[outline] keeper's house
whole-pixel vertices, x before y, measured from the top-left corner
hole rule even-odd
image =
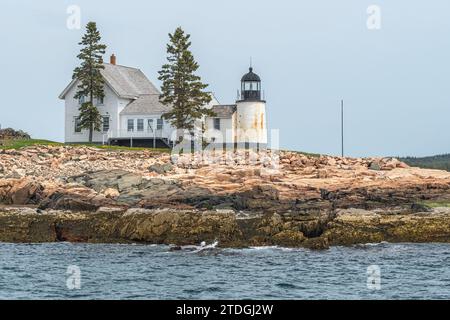
[[[162,119],[162,115],[171,108],[159,102],[159,91],[139,69],[123,66],[116,64],[116,57],[112,55],[109,63],[104,64],[105,68],[101,72],[105,82],[105,95],[103,99],[96,99],[95,103],[102,116],[102,124],[101,131],[93,133],[93,141],[97,143],[141,147],[171,147],[174,129],[167,120]],[[250,68],[249,73],[243,76],[241,82],[241,89],[238,101],[231,105],[220,105],[213,95],[211,101],[206,107],[210,108],[215,112],[215,117],[202,119],[205,135],[210,142],[221,143],[246,143],[262,145],[267,145],[267,129],[266,124],[265,101],[261,99],[261,80]],[[74,99],[79,81],[74,78],[58,97],[65,100],[65,143],[88,143],[88,130],[79,128],[79,108],[86,98]]]

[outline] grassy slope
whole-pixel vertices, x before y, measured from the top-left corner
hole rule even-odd
[[[169,152],[171,149],[161,148],[145,148],[135,147],[131,148],[127,147],[92,144],[87,143],[81,144],[65,144],[48,140],[34,139],[28,140],[0,140],[0,149],[18,149],[29,146],[38,145],[47,145],[56,146],[63,145],[82,146],[86,146],[109,150],[127,150],[136,151],[149,150],[163,152]],[[320,154],[309,153],[305,152],[295,151],[289,151],[301,154],[314,157],[319,157]],[[288,151],[287,149],[283,151]]]
[[[59,145],[63,145],[60,143],[47,140],[34,139],[30,139],[28,140],[1,140],[0,143],[0,149],[18,149],[24,147],[35,145],[50,145],[54,146]]]
[[[47,140],[33,139],[28,140],[6,140],[0,141],[0,149],[19,149],[24,147],[36,145],[57,146],[61,146],[66,144],[51,141]],[[93,147],[101,149],[110,150],[123,150],[134,151],[149,150],[163,152],[169,152],[169,149],[161,148],[155,148],[157,149],[149,148],[133,148],[117,146],[100,145],[90,144],[74,144],[74,146],[86,146]]]

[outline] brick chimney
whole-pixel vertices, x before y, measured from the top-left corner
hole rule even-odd
[[[116,57],[113,53],[110,57],[110,64],[115,65],[116,65]]]

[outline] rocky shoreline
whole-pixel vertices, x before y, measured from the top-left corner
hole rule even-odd
[[[121,210],[109,208],[101,208],[95,213],[78,213],[52,210],[44,211],[34,208],[7,207],[0,210],[0,242],[28,243],[57,242],[61,241],[95,243],[141,243],[174,245],[178,246],[218,242],[220,247],[276,246],[287,247],[303,247],[313,249],[325,249],[331,246],[385,242],[433,242],[450,243],[450,208],[436,208],[429,212],[405,213],[358,209],[343,209],[331,214],[319,213],[314,216],[268,214],[239,214],[228,210],[218,211],[205,211],[162,209],[135,209]]]
[[[223,155],[213,164],[195,159],[180,159],[175,166],[169,154],[146,151],[115,151],[84,147],[39,147],[0,151],[0,242],[52,242],[56,241],[121,243],[134,242],[181,245],[187,245],[218,241],[220,247],[239,247],[272,245],[321,249],[336,245],[348,245],[373,242],[450,242],[450,208],[445,208],[450,201],[450,172],[412,168],[395,159],[360,159],[323,156],[318,157],[289,152],[277,153],[278,167],[267,163],[264,156],[247,152]]]

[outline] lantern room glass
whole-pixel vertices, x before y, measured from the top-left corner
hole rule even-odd
[[[243,82],[243,86],[242,90],[245,91],[259,91],[260,89],[260,83],[255,81],[251,82]]]

